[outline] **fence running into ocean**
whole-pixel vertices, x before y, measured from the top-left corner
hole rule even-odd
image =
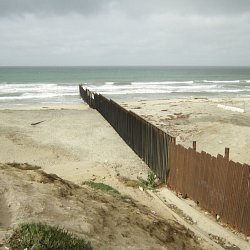
[[[196,152],[196,142],[193,143],[193,148],[186,148],[176,143],[176,139],[133,112],[129,111],[110,99],[86,89],[79,85],[80,94],[84,101],[91,107],[95,109],[105,118],[121,137],[134,151],[152,170],[158,177],[172,189],[186,197],[192,199],[202,208],[208,211],[215,216],[219,216],[221,221],[250,236],[250,166],[246,164],[235,163],[229,159],[229,152],[227,148],[225,150],[225,156],[220,155],[214,157],[205,152]]]

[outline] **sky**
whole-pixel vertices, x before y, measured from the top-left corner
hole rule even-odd
[[[49,65],[54,66],[95,65],[147,65],[214,66],[250,66],[250,0],[133,0],[0,0],[0,66],[44,66]]]

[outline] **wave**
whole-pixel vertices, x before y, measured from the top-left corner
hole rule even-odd
[[[139,86],[125,85],[109,86],[104,85],[100,86],[90,87],[90,89],[96,92],[110,92],[128,90],[135,91],[139,91],[139,92],[144,90],[151,91],[156,91],[160,90],[169,92],[170,91],[174,91],[181,90],[179,91],[198,90],[211,89],[216,88],[216,85],[200,86],[163,86],[161,85],[156,87],[155,85],[145,85]]]
[[[229,88],[223,88],[215,84],[211,85],[197,85],[183,86],[179,86],[147,85],[140,85],[142,86],[136,85],[128,85],[106,86],[105,85],[99,86],[92,86],[90,89],[95,92],[106,95],[116,95],[139,94],[153,94],[176,93],[232,93],[245,92],[249,92],[249,89]]]
[[[128,83],[109,82],[95,83],[86,82],[82,85],[95,92],[106,95],[127,95],[168,94],[174,93],[190,95],[198,93],[211,94],[216,95],[216,93],[221,94],[226,93],[224,94],[237,93],[247,95],[250,91],[250,80],[235,80],[231,81],[207,80],[191,80],[186,81],[152,81],[148,82],[144,81],[135,81]],[[75,97],[79,95],[78,85],[74,83],[49,83],[45,82],[27,83],[12,83],[2,82],[0,85],[0,103],[13,103],[16,99],[16,103],[30,102],[33,100],[37,103],[59,101],[68,101],[70,102],[80,100]]]
[[[53,98],[56,99],[64,97],[64,98],[77,96],[79,95],[78,90],[78,86],[76,85],[69,85],[53,83],[13,83],[9,84],[5,82],[1,84],[0,85],[0,101],[2,102],[15,101],[22,101],[36,99],[36,100],[47,99],[53,100]]]
[[[169,85],[174,84],[192,84],[195,82],[193,81],[164,81],[160,82],[131,82],[131,85],[166,85],[171,84]]]
[[[240,80],[203,80],[200,82],[209,83],[239,83],[242,81]]]
[[[18,96],[2,96],[0,97],[0,101],[3,100],[16,100],[39,99],[44,99],[57,97],[70,96],[76,96],[80,95],[77,93],[69,94],[71,93],[66,93],[54,94],[48,93],[46,94],[39,94],[35,95],[29,94]]]
[[[246,92],[242,90],[218,90],[220,91],[214,90],[209,91],[207,90],[202,91],[196,90],[192,91],[186,90],[182,91],[160,90],[150,90],[145,89],[143,90],[133,90],[135,91],[127,90],[121,91],[105,92],[107,91],[100,92],[100,94],[107,95],[120,95],[137,94],[158,94],[183,93],[191,94],[194,93],[201,93],[199,94],[206,93],[235,93]]]
[[[39,95],[26,94],[19,96],[4,96],[0,97],[0,100],[17,100],[34,99],[44,99],[57,97],[68,96],[77,96],[80,94],[76,93],[71,94],[69,93],[62,93],[56,94],[49,93],[45,94],[37,94]]]
[[[78,86],[72,86],[53,84],[49,84],[45,83],[47,84],[0,84],[0,93],[27,93],[32,92],[36,93],[47,92],[74,92],[78,90]]]

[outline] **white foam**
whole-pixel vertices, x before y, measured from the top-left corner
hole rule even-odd
[[[14,83],[12,84],[1,84],[0,87],[0,94],[8,94],[5,96],[0,97],[0,100],[12,100],[33,99],[50,98],[54,97],[67,96],[73,96],[78,95],[78,86],[76,85],[71,85],[46,83],[31,83],[27,84],[19,83],[21,84]]]
[[[209,92],[214,93],[237,93],[246,91],[247,90],[237,89],[218,89],[214,90],[210,90]]]
[[[203,80],[204,83],[240,83],[240,80]]]
[[[114,85],[114,82],[106,82],[105,85]]]
[[[236,112],[244,113],[244,109],[230,106],[222,105],[223,104],[218,104],[217,107],[220,108],[227,110],[228,110]]]
[[[99,92],[104,95],[106,94],[107,95],[119,95],[136,94],[157,94],[172,93],[172,91],[156,90],[139,89],[135,90],[129,90],[119,91],[105,92],[107,91]]]
[[[92,86],[86,86],[91,90],[98,93],[103,94],[115,95],[136,94],[143,94],[178,93],[235,93],[247,91],[247,89],[222,88],[222,86],[215,84],[202,84],[197,82],[195,84],[191,81],[187,81],[192,84],[163,84],[167,82],[163,82],[148,82],[134,82],[130,84],[110,85],[105,84],[100,86],[90,85]]]
[[[169,85],[174,84],[192,84],[195,82],[193,81],[164,81],[160,82],[131,82],[131,85],[166,85],[171,84]]]
[[[53,93],[55,94],[51,93],[37,94],[24,93],[26,94],[24,94],[20,96],[6,96],[0,97],[0,100],[17,100],[38,99],[42,99],[58,97],[67,96],[77,96],[80,94],[76,93]]]
[[[134,93],[158,93],[187,92],[202,92],[206,90],[211,90],[217,87],[217,85],[206,85],[208,86],[200,85],[188,85],[190,86],[182,85],[174,85],[176,86],[170,85],[151,85],[145,84],[147,85],[110,85],[92,86],[91,85],[90,90],[101,93],[102,94],[120,94],[127,93],[125,94]]]

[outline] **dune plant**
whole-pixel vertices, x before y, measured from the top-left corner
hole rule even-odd
[[[11,237],[9,238],[8,243],[10,249],[17,250],[25,249],[30,250],[28,249],[45,250],[43,249],[50,250],[92,250],[91,243],[77,237],[65,230],[58,227],[49,226],[49,225],[41,223],[25,223],[19,225],[14,231]]]
[[[155,172],[149,171],[148,172],[147,180],[142,179],[144,178],[138,177],[136,178],[138,179],[140,184],[139,184],[143,189],[148,190],[146,189],[153,190],[154,190],[155,186],[156,175],[153,173]]]

